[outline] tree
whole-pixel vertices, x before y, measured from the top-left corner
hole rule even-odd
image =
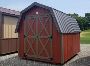
[[[79,16],[79,15],[75,13],[73,14],[66,14],[73,17],[74,18],[80,17]]]
[[[90,18],[90,14],[86,17],[82,17],[75,13],[73,14],[69,14],[67,15],[71,16],[76,19],[78,23],[81,30],[85,30],[89,28],[89,20],[88,19]]]
[[[87,20],[87,25],[89,29],[90,27],[90,13],[85,13],[85,17]]]
[[[76,19],[79,25],[81,30],[85,30],[88,29],[87,22],[88,22],[86,18],[84,17],[76,17]]]

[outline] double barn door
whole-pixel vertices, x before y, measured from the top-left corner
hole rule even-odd
[[[27,57],[32,58],[47,59],[45,60],[49,59],[48,60],[52,59],[52,37],[53,39],[52,32],[52,18],[50,14],[38,15],[40,14],[36,15],[38,14],[34,15],[32,15],[26,16],[26,17],[24,21],[24,52]]]

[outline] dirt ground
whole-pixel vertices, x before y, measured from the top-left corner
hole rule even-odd
[[[45,63],[32,61],[28,60],[27,62],[27,60],[23,60],[19,58],[17,53],[3,56],[0,56],[0,66],[90,66],[90,44],[81,44],[81,51],[77,54],[79,55],[77,55],[72,59],[63,65],[54,65]]]

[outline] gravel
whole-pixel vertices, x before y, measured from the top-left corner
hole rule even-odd
[[[77,55],[72,59],[63,65],[54,65],[46,63],[39,62],[27,60],[24,60],[19,58],[17,53],[3,56],[0,56],[0,66],[90,66],[90,44],[81,44],[81,51],[77,54],[79,55]]]

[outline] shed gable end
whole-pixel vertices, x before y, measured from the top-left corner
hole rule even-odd
[[[32,9],[33,7],[37,6],[45,9],[49,11],[52,16],[55,20],[54,22],[58,30],[62,33],[76,33],[80,32],[80,29],[78,24],[76,20],[77,19],[75,19],[70,16],[69,16],[62,12],[55,9],[41,4],[35,2],[29,6],[21,12],[21,17],[20,21],[24,15],[25,17],[25,13]],[[19,26],[21,24],[18,24],[16,30],[16,32],[18,32]],[[37,11],[36,13],[38,13]],[[41,11],[40,13],[42,13]]]

